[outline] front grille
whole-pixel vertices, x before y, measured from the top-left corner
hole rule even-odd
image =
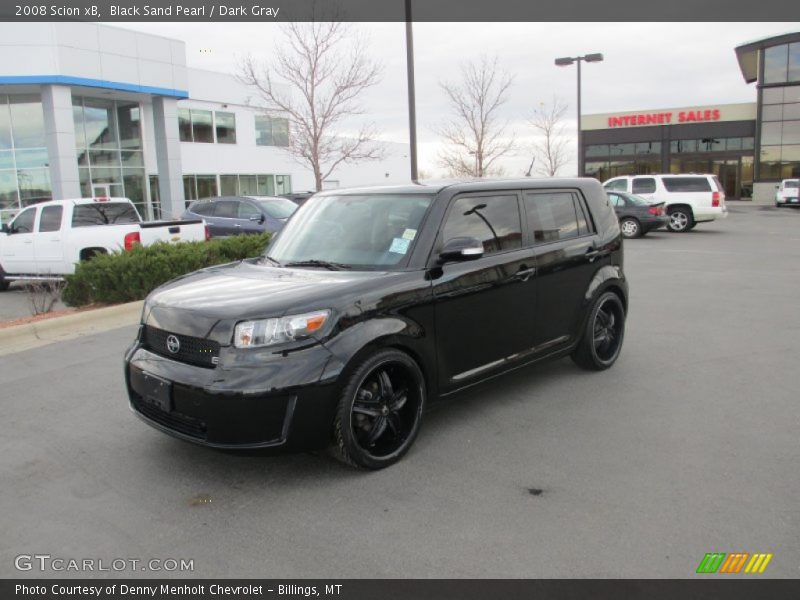
[[[142,330],[141,342],[145,348],[155,353],[177,361],[208,368],[215,368],[220,349],[219,343],[206,339],[184,335],[172,334],[167,331],[147,325]],[[179,342],[179,351],[171,352],[168,348],[167,340],[170,335],[175,335]]]
[[[201,440],[205,440],[207,428],[204,422],[195,418],[175,412],[168,413],[151,405],[145,401],[137,394],[133,393],[131,396],[133,406],[137,411],[149,419],[165,427],[188,436]]]

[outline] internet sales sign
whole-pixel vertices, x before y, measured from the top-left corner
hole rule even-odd
[[[717,121],[721,120],[721,111],[718,109],[705,109],[701,110],[690,110],[675,112],[671,111],[665,112],[658,112],[638,113],[626,115],[608,116],[608,128],[650,125],[664,125],[678,123]]]

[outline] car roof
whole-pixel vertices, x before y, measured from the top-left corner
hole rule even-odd
[[[594,178],[537,178],[498,179],[468,179],[427,181],[402,185],[392,185],[337,189],[318,192],[316,196],[376,194],[435,194],[446,190],[453,193],[464,192],[474,192],[500,190],[550,188],[555,186],[568,187],[581,187],[600,183]]]

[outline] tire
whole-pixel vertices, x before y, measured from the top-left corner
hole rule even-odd
[[[605,370],[612,366],[618,357],[624,340],[625,324],[625,311],[620,297],[613,292],[605,292],[598,297],[591,310],[580,341],[571,356],[573,360],[579,367],[589,370]]]
[[[405,353],[394,349],[387,349],[378,352],[362,361],[349,376],[341,393],[334,422],[332,451],[337,459],[355,468],[373,470],[381,469],[393,464],[402,458],[412,445],[419,431],[426,397],[424,377],[417,363]]]
[[[624,238],[629,239],[640,237],[643,235],[641,225],[637,219],[630,217],[625,217],[620,222],[620,228]]]
[[[667,229],[672,232],[681,233],[688,231],[693,227],[694,221],[692,213],[690,209],[683,207],[669,209],[668,215],[671,217],[667,225]]]

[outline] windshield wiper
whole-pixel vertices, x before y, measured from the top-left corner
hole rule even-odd
[[[263,255],[262,258],[265,261],[267,261],[278,267],[283,267],[282,263],[279,261],[267,255]]]
[[[335,270],[350,269],[351,267],[345,264],[315,259],[311,259],[309,260],[297,261],[286,263],[282,266],[289,267],[296,267],[307,266],[312,267],[316,266],[326,268],[330,270]]]

